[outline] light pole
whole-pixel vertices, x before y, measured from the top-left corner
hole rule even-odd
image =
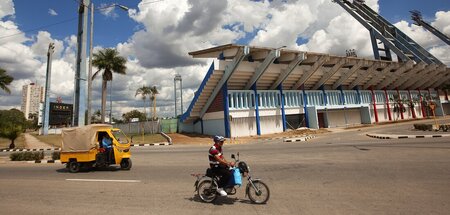
[[[54,43],[50,43],[49,46],[47,55],[48,59],[47,64],[46,83],[45,90],[45,102],[44,107],[43,126],[43,135],[48,135],[49,125],[49,105],[50,97],[49,99],[51,80],[51,70],[52,60],[52,56],[54,52],[54,47],[55,49]]]
[[[78,31],[77,36],[77,47],[76,70],[74,79],[74,101],[73,122],[73,126],[81,126],[85,124],[86,96],[86,59],[86,43],[87,19],[88,17],[85,11],[86,5],[90,5],[90,0],[81,0],[80,3],[78,12],[79,14]]]
[[[92,67],[93,47],[93,36],[94,16],[94,5],[92,1],[90,4],[90,11],[91,15],[90,22],[90,39],[89,56],[88,77],[88,87],[87,108],[87,124],[91,124],[91,111],[92,87]],[[118,4],[114,4],[105,7],[99,8],[96,9],[105,9],[111,7],[118,7],[125,11],[128,11],[129,9],[128,7]],[[112,111],[112,105],[111,107],[111,111]],[[111,113],[110,114],[110,119],[111,117]],[[110,121],[111,123],[111,118]]]
[[[94,13],[94,6],[93,2],[91,2],[90,7],[91,16],[90,21],[90,39],[89,54],[89,58],[88,77],[88,88],[87,107],[87,123],[88,125],[91,124],[91,104],[92,92],[92,62],[93,42],[93,33]]]
[[[178,105],[177,104],[178,97],[177,96],[177,82],[179,82],[179,88],[181,100],[181,110],[180,108],[181,113],[180,113],[182,116],[183,112],[183,102],[182,83],[182,79],[181,75],[177,74],[176,74],[174,78],[174,87],[175,111],[175,117],[176,119],[178,115],[177,109]]]

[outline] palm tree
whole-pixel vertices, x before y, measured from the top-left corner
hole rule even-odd
[[[151,93],[151,97],[150,98],[153,104],[153,120],[157,119],[156,118],[156,95],[160,93],[159,92],[156,87],[157,86],[154,86],[150,88]]]
[[[98,68],[97,73],[96,71],[92,77],[93,80],[99,73],[99,72],[103,70],[102,79],[102,100],[101,111],[102,115],[101,118],[101,122],[104,123],[105,119],[106,109],[107,81],[111,81],[113,78],[113,72],[120,74],[126,74],[126,61],[125,57],[119,56],[119,52],[115,49],[107,48],[108,49],[101,50],[97,53],[93,53],[93,59],[92,64]]]
[[[146,114],[146,108],[145,103],[147,96],[151,94],[151,90],[150,90],[151,88],[144,85],[143,86],[137,89],[136,91],[135,98],[137,95],[141,95],[142,101],[143,99],[144,107],[143,105],[144,109],[144,115],[148,116]]]
[[[6,92],[6,93],[11,94],[11,93],[10,89],[6,86],[9,85],[14,79],[14,78],[8,75],[6,71],[4,69],[0,68],[0,88]]]

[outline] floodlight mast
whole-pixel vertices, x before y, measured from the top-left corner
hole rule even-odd
[[[412,10],[414,11],[410,11],[411,15],[411,19],[413,20],[416,25],[424,27],[426,29],[432,33],[447,44],[448,45],[450,45],[450,38],[446,35],[435,28],[423,20],[421,12],[417,10]]]

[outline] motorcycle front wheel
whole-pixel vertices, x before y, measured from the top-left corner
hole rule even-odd
[[[198,195],[203,202],[210,203],[214,201],[217,197],[217,192],[216,194],[217,188],[217,186],[211,181],[213,180],[203,180],[198,186],[198,190],[197,188]]]
[[[249,184],[247,191],[249,197],[251,201],[252,202],[256,204],[264,204],[268,201],[270,196],[270,192],[269,188],[264,182],[260,181],[253,181],[252,184]]]

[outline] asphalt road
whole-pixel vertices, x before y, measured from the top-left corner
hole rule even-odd
[[[224,151],[228,159],[231,153],[240,153],[240,158],[250,165],[253,176],[260,178],[270,186],[271,198],[266,205],[252,205],[241,188],[235,196],[221,197],[213,204],[202,203],[195,195],[191,173],[203,173],[208,164],[206,146],[170,146],[139,148],[132,148],[133,168],[129,171],[122,171],[115,168],[104,169],[99,171],[87,171],[74,174],[68,173],[62,164],[40,164],[12,163],[0,164],[0,206],[2,214],[155,214],[447,214],[450,210],[450,138],[382,140],[365,137],[365,128],[351,132],[329,133],[307,142],[284,143],[275,141],[243,145],[226,145]],[[96,180],[117,180],[115,181],[85,181],[85,179]]]

